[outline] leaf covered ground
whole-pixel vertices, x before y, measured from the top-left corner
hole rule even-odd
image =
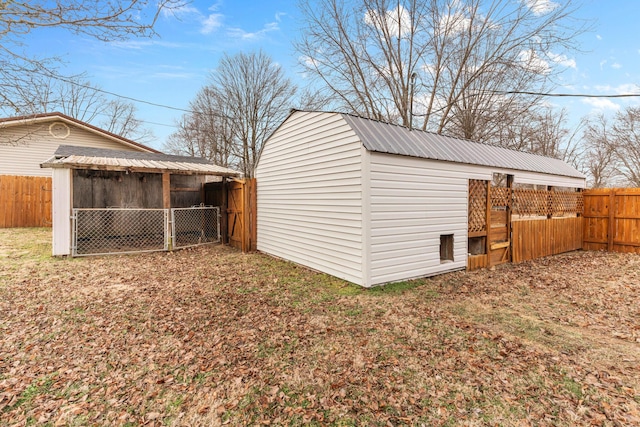
[[[368,290],[261,254],[244,255],[224,246],[210,246],[168,253],[69,259],[50,259],[50,230],[0,230],[0,425],[269,425],[380,425],[613,426],[640,425],[640,255],[579,252],[472,273],[460,272]]]

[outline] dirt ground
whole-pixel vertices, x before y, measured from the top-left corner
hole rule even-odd
[[[49,230],[0,230],[0,425],[154,425],[372,425],[619,426],[640,425],[640,255],[580,251],[517,265],[503,265],[492,271],[460,272],[368,290],[261,254],[244,255],[228,247],[210,246],[167,253],[69,259],[50,259]]]

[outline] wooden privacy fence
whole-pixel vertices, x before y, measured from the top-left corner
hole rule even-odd
[[[0,175],[0,228],[23,227],[51,227],[52,221],[52,180],[48,177],[16,176]]]
[[[512,262],[516,263],[541,257],[558,254],[582,248],[583,230],[583,217],[569,217],[563,218],[520,220],[512,222]]]
[[[640,188],[592,189],[584,192],[584,250],[603,250],[619,252],[627,252],[640,253]]]

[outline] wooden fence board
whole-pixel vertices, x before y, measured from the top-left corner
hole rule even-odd
[[[52,218],[51,214],[52,198],[52,180],[48,177],[14,176],[0,175],[0,228],[23,227],[51,227]]]
[[[640,253],[640,189],[596,189],[584,191],[584,250],[606,250],[611,251]]]
[[[515,263],[546,256],[558,254],[582,248],[583,244],[583,217],[568,217],[566,218],[540,219],[512,221],[513,256],[512,256]]]

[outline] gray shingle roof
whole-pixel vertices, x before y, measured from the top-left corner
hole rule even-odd
[[[367,150],[375,152],[394,154],[452,162],[537,172],[579,178],[586,178],[583,174],[562,160],[480,143],[454,138],[414,129],[410,130],[406,127],[358,117],[347,114],[341,114],[344,119],[356,133]]]

